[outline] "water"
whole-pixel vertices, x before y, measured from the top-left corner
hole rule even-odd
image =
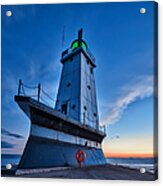
[[[6,154],[2,154],[1,157],[1,167],[4,168],[5,168],[7,164],[11,164],[11,165],[16,167],[19,163],[21,156],[21,155]]]
[[[154,173],[157,168],[157,158],[107,158],[107,163],[114,165],[118,165],[135,169],[145,168],[147,172]],[[15,167],[18,165],[21,157],[21,155],[3,154],[1,156],[1,163],[2,169],[5,169],[6,165],[9,164],[10,164]]]
[[[131,168],[136,169],[145,168],[147,172],[153,173],[154,175],[154,173],[157,169],[157,158],[107,158],[107,163],[114,165],[118,165]]]

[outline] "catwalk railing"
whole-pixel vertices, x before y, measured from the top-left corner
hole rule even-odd
[[[69,48],[64,51],[63,50],[62,57],[62,58],[65,57],[74,52],[78,49],[79,49],[79,47],[75,49]],[[86,49],[81,46],[83,50],[87,53],[92,60],[95,65],[95,58],[89,49],[87,47]]]
[[[19,80],[18,92],[18,96],[24,96],[31,97],[31,98],[52,108],[55,109],[55,104],[59,102],[59,100],[56,100],[49,95],[43,88],[40,83],[36,86],[30,86],[23,83],[22,80]],[[89,126],[91,122],[92,123],[97,123],[98,121],[97,119],[93,119],[88,117],[85,113],[80,113],[75,110],[72,111],[75,112],[76,112],[76,117],[73,115],[70,116],[70,118],[74,118],[73,119],[78,121],[79,119],[80,117],[81,119],[83,124]],[[98,126],[98,130],[102,131],[102,132],[106,133],[106,129],[105,126]],[[86,123],[88,122],[89,124]]]

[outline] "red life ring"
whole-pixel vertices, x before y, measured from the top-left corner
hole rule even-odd
[[[79,149],[76,154],[76,158],[79,163],[83,162],[85,160],[86,156],[86,154],[84,153],[85,152]]]

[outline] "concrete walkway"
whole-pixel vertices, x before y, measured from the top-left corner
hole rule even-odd
[[[149,173],[145,173],[143,174],[138,170],[123,167],[119,166],[108,165],[104,166],[100,166],[88,167],[79,168],[59,169],[46,171],[40,172],[35,171],[31,173],[29,172],[28,174],[27,172],[21,175],[17,175],[18,177],[22,177],[45,178],[52,178],[79,179],[91,179],[110,180],[143,180],[150,181],[155,180],[155,176],[153,174]]]

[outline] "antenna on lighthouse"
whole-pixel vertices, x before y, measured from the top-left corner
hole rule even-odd
[[[62,37],[62,50],[64,48],[64,44],[65,36],[65,25],[63,26]]]

